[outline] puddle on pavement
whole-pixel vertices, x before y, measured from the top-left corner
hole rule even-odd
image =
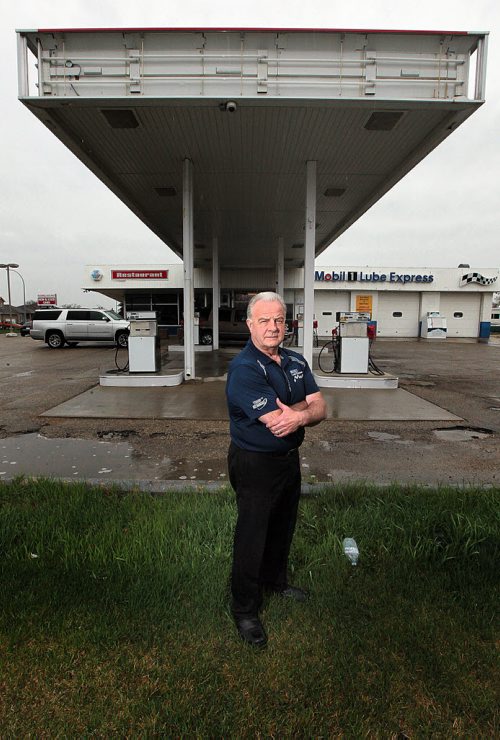
[[[167,465],[169,472],[168,478],[174,480],[182,480],[191,481],[195,480],[206,481],[213,481],[215,480],[223,482],[228,478],[226,460],[193,461],[193,460],[184,458],[173,460],[169,458],[164,458],[162,462],[156,465]],[[151,472],[154,473],[154,465]]]
[[[378,441],[391,441],[399,439],[399,435],[389,434],[391,433],[372,431],[367,432],[369,437]]]
[[[435,436],[444,441],[454,442],[469,441],[475,439],[482,439],[490,437],[492,433],[491,431],[483,429],[479,429],[464,427],[456,427],[454,428],[437,429],[433,430]]]
[[[138,454],[128,442],[109,442],[96,440],[47,438],[35,433],[15,437],[0,439],[0,480],[7,480],[19,475],[25,475],[81,479],[98,478],[111,480],[118,479],[147,480],[217,480],[224,481],[227,477],[226,460],[220,460],[201,463],[186,459],[172,460],[165,456],[159,463]]]
[[[390,433],[374,431],[367,432],[369,437],[377,441],[390,442],[401,445],[409,445],[413,444],[413,440],[405,440],[401,439],[399,435],[390,434]]]
[[[418,380],[409,380],[407,384],[410,385],[417,387],[434,387],[435,383],[430,381]]]

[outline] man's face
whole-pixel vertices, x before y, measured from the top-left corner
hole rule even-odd
[[[247,324],[249,328],[252,340],[255,346],[260,350],[266,353],[270,351],[275,351],[284,338],[285,330],[285,315],[281,304],[277,301],[268,301],[260,300],[253,307],[251,319],[247,319]]]

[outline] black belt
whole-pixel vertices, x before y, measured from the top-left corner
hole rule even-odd
[[[230,448],[232,448],[253,454],[263,455],[278,458],[285,458],[290,456],[298,451],[298,447],[293,448],[287,451],[258,451],[248,450],[244,448],[238,447],[232,440],[230,443]]]
[[[263,454],[268,455],[273,457],[282,458],[288,457],[295,453],[296,452],[298,452],[298,448],[293,448],[290,450],[285,452],[277,451],[264,452]]]

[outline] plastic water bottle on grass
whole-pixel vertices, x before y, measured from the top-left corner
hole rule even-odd
[[[356,566],[358,561],[359,555],[359,550],[356,541],[352,538],[345,538],[343,541],[343,549],[344,553],[349,560],[353,566]]]

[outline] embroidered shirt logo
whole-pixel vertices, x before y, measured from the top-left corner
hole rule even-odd
[[[262,409],[267,405],[268,399],[264,397],[262,397],[257,399],[252,402],[252,407],[254,410],[258,410]]]
[[[303,371],[295,368],[290,369],[290,375],[291,375],[295,383],[303,378],[304,374]]]

